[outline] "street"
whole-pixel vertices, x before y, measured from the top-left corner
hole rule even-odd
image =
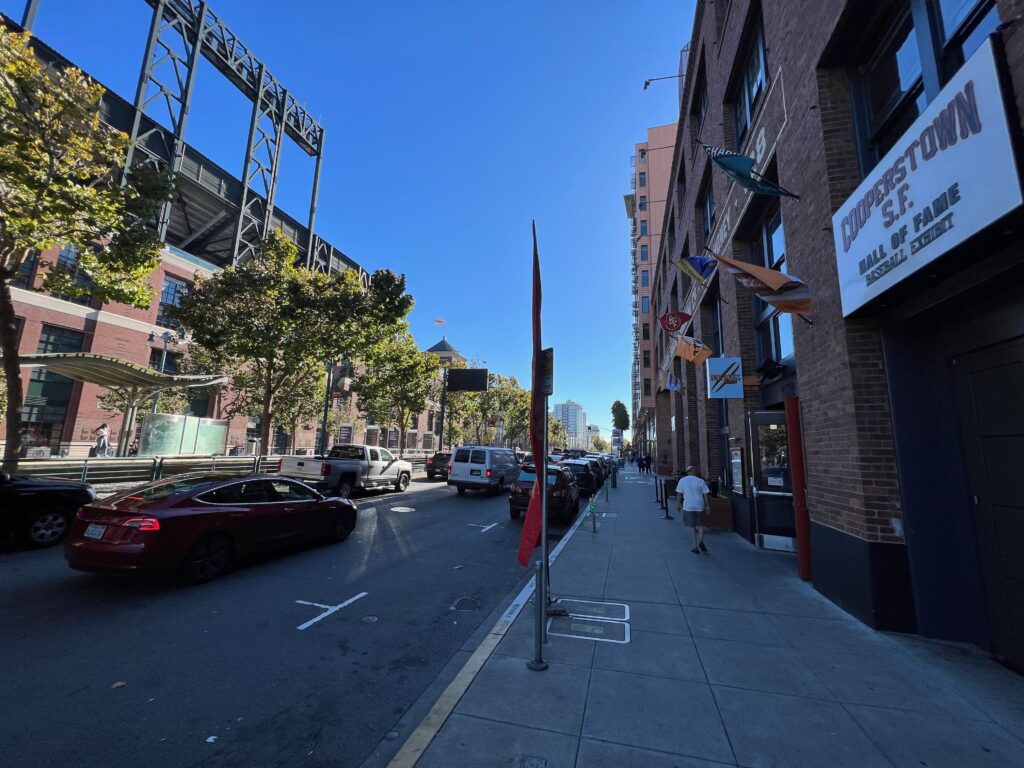
[[[508,520],[507,495],[456,494],[442,483],[417,480],[406,493],[372,493],[360,498],[358,528],[346,542],[303,549],[241,565],[219,581],[191,588],[168,582],[78,573],[68,568],[59,549],[0,552],[4,663],[0,685],[0,740],[5,746],[4,764],[14,766],[200,766],[284,765],[359,766],[487,616],[527,575],[514,559],[521,526]]]

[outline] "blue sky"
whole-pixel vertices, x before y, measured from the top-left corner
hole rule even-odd
[[[530,220],[537,219],[544,288],[544,344],[555,348],[556,402],[570,398],[584,404],[590,422],[610,427],[610,403],[619,398],[628,405],[631,325],[627,222],[621,197],[628,188],[629,155],[648,127],[677,119],[676,82],[664,81],[643,92],[644,78],[676,73],[679,50],[692,32],[693,1],[659,0],[637,4],[607,0],[379,2],[212,0],[210,6],[326,128],[325,156],[318,210],[318,233],[369,270],[386,267],[405,274],[417,304],[410,318],[413,333],[424,348],[442,335],[434,320],[445,318],[444,333],[462,353],[528,385],[530,369]],[[41,0],[35,33],[124,98],[133,98],[151,10],[145,0]],[[241,171],[250,106],[209,64],[200,69],[186,139],[236,175]],[[314,162],[290,144],[284,147],[278,205],[305,221]],[[20,20],[22,0],[0,0],[0,10]]]

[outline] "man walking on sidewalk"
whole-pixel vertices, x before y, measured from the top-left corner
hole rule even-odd
[[[709,488],[703,479],[697,476],[697,469],[693,466],[688,466],[684,477],[679,480],[676,491],[677,497],[677,511],[682,508],[684,524],[691,527],[694,544],[692,552],[696,554],[707,553],[707,548],[704,542],[704,534],[708,501]]]

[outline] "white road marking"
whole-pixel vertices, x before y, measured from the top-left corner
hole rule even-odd
[[[312,602],[300,600],[295,600],[296,603],[323,608],[324,612],[320,615],[312,619],[297,627],[301,632],[322,619],[336,612],[362,598],[367,596],[368,592],[362,592],[335,606],[328,606]]]
[[[416,509],[412,507],[403,506],[390,507],[390,511],[403,513],[412,512]]]
[[[498,525],[498,523],[493,523],[489,525],[483,528],[482,527],[481,533],[483,533]]]

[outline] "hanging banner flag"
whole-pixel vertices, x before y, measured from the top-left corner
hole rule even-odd
[[[676,352],[676,356],[681,357],[686,360],[697,365],[701,365],[713,355],[712,350],[701,342],[693,337],[687,336],[681,336],[677,343]]]
[[[535,221],[533,224],[533,287],[532,304],[533,356],[530,416],[530,441],[535,463],[546,459],[546,436],[544,430],[546,399],[542,393],[544,368],[541,340],[541,314],[542,290]],[[541,495],[546,490],[539,487],[540,470],[539,466],[530,499],[518,549],[518,561],[524,568],[529,564],[531,554],[538,544],[541,528]]]
[[[715,259],[700,255],[698,256],[691,256],[671,262],[676,266],[684,273],[700,285],[704,285],[709,277],[713,274],[716,264]]]
[[[668,373],[665,382],[665,390],[672,392],[682,392],[684,389],[679,378],[674,375],[674,373]]]
[[[738,184],[754,193],[778,197],[788,197],[799,199],[797,195],[790,192],[753,170],[754,159],[722,148],[709,146],[699,142],[715,165]]]
[[[741,359],[733,357],[708,358],[706,369],[707,377],[708,395],[709,399],[743,398],[743,379]]]
[[[691,315],[681,311],[667,312],[659,318],[659,323],[666,332],[673,333],[678,331],[691,319]]]
[[[761,266],[728,258],[717,254],[713,254],[740,283],[751,290],[763,300],[782,312],[797,314],[801,316],[810,312],[812,308],[812,297],[808,286],[799,279],[778,270],[769,269]]]

